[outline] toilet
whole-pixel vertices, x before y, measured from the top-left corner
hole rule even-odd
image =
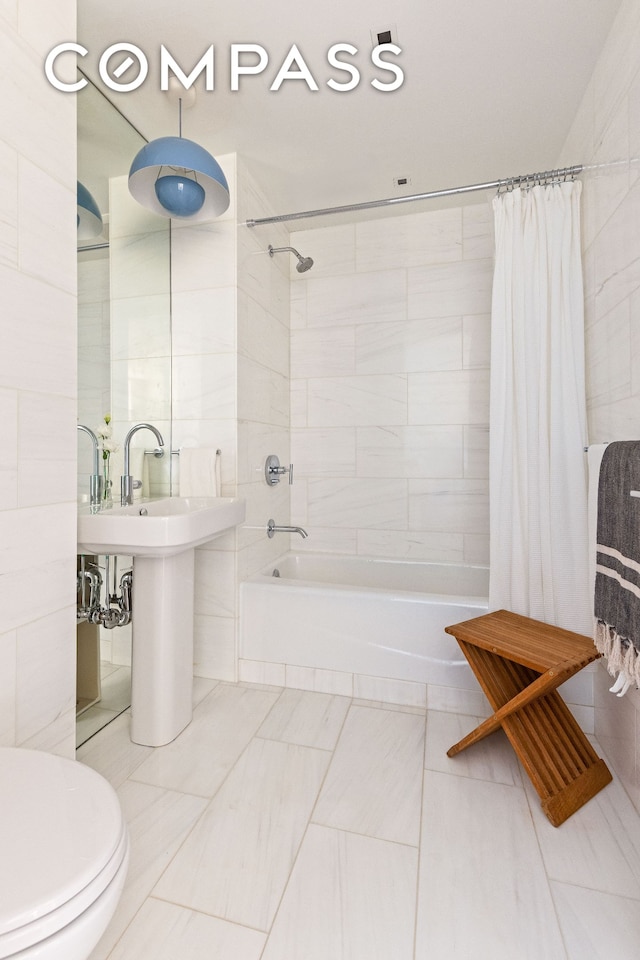
[[[87,960],[113,915],[123,887],[129,856],[128,833],[117,796],[111,785],[92,769],[78,762],[38,751],[19,748],[0,748],[0,960]]]

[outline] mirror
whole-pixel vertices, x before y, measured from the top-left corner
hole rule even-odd
[[[77,95],[78,137],[78,180],[90,191],[101,213],[104,227],[100,235],[78,243],[78,422],[96,432],[108,415],[111,419],[112,437],[118,448],[100,466],[108,468],[114,502],[119,502],[123,439],[133,424],[150,421],[162,432],[167,452],[171,450],[171,375],[170,222],[147,211],[131,198],[127,184],[129,166],[146,140],[90,81]],[[130,705],[131,625],[109,628],[85,621],[78,625],[77,743],[83,742]],[[133,497],[167,496],[171,491],[171,454],[158,458],[152,455],[157,443],[151,433],[142,429],[135,434],[131,446],[131,473],[138,484]],[[89,477],[93,471],[91,438],[78,430],[78,500],[82,505],[89,500]],[[131,558],[114,558],[107,564],[104,557],[96,559],[97,573],[103,579],[102,604],[107,590],[118,593],[121,578],[131,567]]]

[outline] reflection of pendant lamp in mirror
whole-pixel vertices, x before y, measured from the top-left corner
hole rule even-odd
[[[94,238],[100,235],[103,229],[103,223],[101,214],[96,202],[89,190],[79,181],[77,181],[77,235],[79,240],[86,240]]]
[[[230,201],[229,188],[224,174],[219,164],[203,147],[192,141],[182,137],[182,112],[183,98],[191,95],[191,102],[195,101],[195,90],[191,89],[179,95],[179,137],[160,137],[142,148],[134,159],[129,172],[129,190],[133,197],[143,206],[162,216],[201,221],[210,220],[223,214],[228,208]]]

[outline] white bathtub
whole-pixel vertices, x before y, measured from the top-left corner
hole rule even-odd
[[[326,555],[289,554],[275,564],[280,576],[273,576],[274,565],[241,585],[240,624],[240,661],[329,670],[357,676],[474,689],[478,687],[453,638],[444,633],[444,627],[484,613],[488,607],[488,567],[432,563],[395,561]]]

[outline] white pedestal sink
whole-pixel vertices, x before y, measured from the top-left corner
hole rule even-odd
[[[170,742],[189,724],[192,713],[194,573],[195,547],[221,535],[245,519],[245,502],[237,498],[176,497],[145,501],[92,514],[89,508],[81,508],[78,517],[78,554],[122,554],[134,557],[132,611],[132,711],[131,739],[137,743],[156,747]]]

